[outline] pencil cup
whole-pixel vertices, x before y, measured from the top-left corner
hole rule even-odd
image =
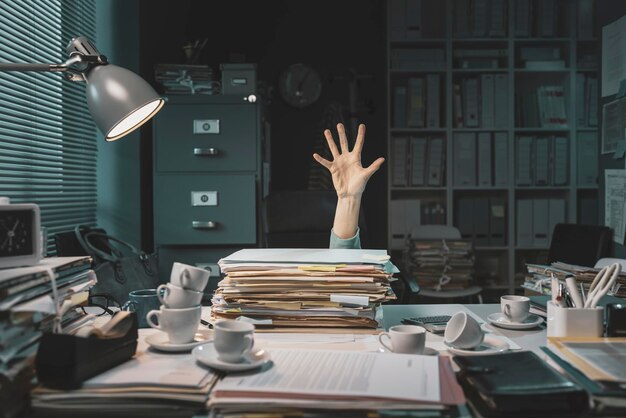
[[[556,305],[552,301],[548,301],[547,306],[547,337],[554,337],[594,338],[603,336],[604,332],[603,325],[603,307],[589,308],[566,308]]]

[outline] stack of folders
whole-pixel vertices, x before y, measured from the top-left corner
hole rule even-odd
[[[474,263],[475,259],[471,240],[411,240],[408,248],[411,273],[421,287],[442,290],[455,290],[467,288],[471,282],[474,271]]]
[[[526,264],[528,273],[525,280],[523,287],[542,293],[549,293],[550,279],[553,275],[564,282],[566,277],[571,276],[575,277],[577,283],[582,284],[583,288],[587,292],[594,279],[601,269],[574,265],[561,262],[555,262],[550,265]],[[615,286],[609,293],[610,295],[622,298],[626,298],[626,272],[621,272],[617,278]]]
[[[166,417],[189,417],[204,409],[211,389],[219,377],[209,369],[198,366],[192,354],[173,355],[155,352],[145,349],[138,349],[134,358],[84,382],[78,390],[56,390],[39,386],[32,391],[32,405],[36,416],[45,417],[123,416]]]
[[[61,257],[44,259],[37,266],[6,269],[0,271],[0,402],[0,410],[13,417],[23,406],[24,395],[30,388],[30,382],[34,376],[33,361],[42,332],[49,332],[60,325],[62,330],[72,329],[83,324],[92,317],[71,308],[86,299],[88,289],[96,283],[95,276],[90,268],[91,259],[87,257]],[[62,309],[60,322],[56,321],[52,284],[49,277],[50,272],[54,273],[59,305]]]
[[[383,250],[331,249],[244,249],[220,260],[219,265],[225,277],[219,284],[213,298],[212,317],[216,319],[246,317],[252,319],[257,326],[286,327],[342,327],[377,328],[376,311],[381,302],[396,299],[390,287],[391,275],[398,271],[389,261],[389,255]]]
[[[155,80],[164,87],[164,92],[168,94],[193,94],[197,93],[208,94],[219,94],[219,83],[213,81],[213,71],[209,66],[205,65],[164,64],[157,64],[155,68]]]
[[[613,338],[581,339],[548,337],[548,347],[541,347],[557,368],[585,389],[590,395],[594,410],[605,416],[626,416],[626,361],[626,338]]]
[[[455,377],[448,357],[438,357],[387,353],[383,355],[379,353],[329,350],[294,350],[278,349],[271,352],[273,365],[255,374],[241,375],[229,375],[217,383],[212,392],[208,405],[216,416],[228,417],[243,416],[248,412],[271,413],[275,416],[313,416],[317,417],[370,416],[376,411],[385,410],[395,411],[395,416],[402,416],[403,410],[412,410],[416,416],[447,416],[454,407],[465,403],[463,392]]]

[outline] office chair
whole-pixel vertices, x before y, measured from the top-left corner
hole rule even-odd
[[[413,228],[410,235],[405,252],[405,260],[404,265],[406,270],[410,270],[409,256],[408,251],[408,244],[409,240],[461,240],[461,233],[456,227],[444,225],[421,225]],[[475,296],[479,303],[483,304],[482,295],[482,287],[478,286],[469,286],[468,288],[456,290],[441,290],[429,289],[421,287],[418,295],[430,298],[453,300],[455,299],[466,298],[470,299]]]
[[[609,227],[597,225],[587,225],[558,223],[553,230],[548,256],[548,263],[557,262],[561,262],[588,267],[594,267],[596,262],[602,258],[609,257],[612,251],[612,231]]]

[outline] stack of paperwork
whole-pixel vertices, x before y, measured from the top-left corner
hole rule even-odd
[[[393,273],[399,271],[389,261],[389,255],[383,250],[335,249],[244,249],[220,260],[219,265],[226,277],[219,283],[212,302],[212,320],[245,317],[257,326],[288,327],[350,327],[377,328],[376,311],[381,302],[396,299],[390,286]]]

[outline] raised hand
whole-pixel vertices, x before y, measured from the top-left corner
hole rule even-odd
[[[333,184],[339,198],[348,197],[360,197],[364,190],[368,180],[380,167],[384,163],[384,158],[380,157],[367,167],[363,167],[361,163],[361,154],[364,142],[365,134],[365,125],[359,125],[355,146],[350,152],[348,142],[343,124],[339,123],[337,129],[341,149],[341,153],[338,149],[332,134],[330,130],[326,129],[324,134],[333,157],[333,161],[328,161],[316,153],[313,155],[314,159],[329,170],[332,176]]]

